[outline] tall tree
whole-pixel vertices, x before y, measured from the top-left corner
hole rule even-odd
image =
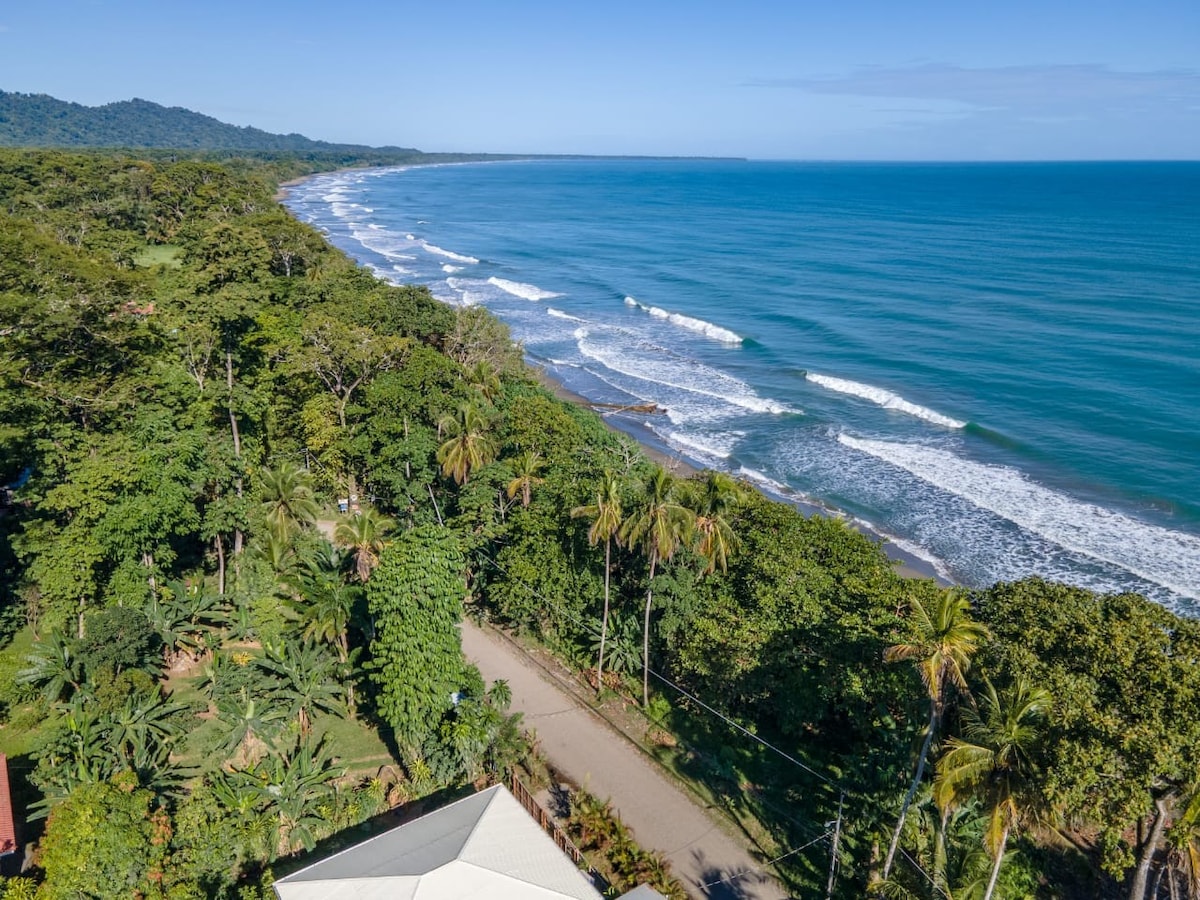
[[[1129,876],[1129,900],[1144,900],[1158,868],[1168,857],[1165,834],[1196,773],[1196,750],[1200,741],[1200,622],[1174,615],[1160,605],[1134,594],[1100,595],[1081,589],[1032,578],[998,585],[978,595],[979,615],[999,638],[989,647],[988,667],[1010,677],[1023,671],[1062,700],[1047,725],[1045,762],[1048,797],[1057,805],[1096,827],[1104,868],[1116,878]]]
[[[531,502],[532,487],[543,482],[543,478],[538,476],[538,472],[544,468],[545,462],[541,454],[536,451],[525,450],[516,457],[511,463],[511,469],[514,476],[508,483],[506,487],[506,493],[510,501],[520,493],[523,507],[528,508]]]
[[[344,430],[347,426],[346,409],[355,392],[379,373],[401,366],[411,346],[411,340],[376,333],[373,329],[354,325],[328,315],[316,315],[303,333],[304,347],[297,355],[296,365],[299,369],[313,372],[334,398],[339,425]]]
[[[355,560],[355,574],[359,581],[365,583],[373,570],[379,563],[380,554],[385,546],[384,536],[395,527],[395,523],[372,507],[369,507],[338,523],[334,532],[334,542],[337,546],[350,550]]]
[[[319,507],[313,491],[311,477],[307,471],[289,460],[284,460],[275,469],[264,469],[260,476],[262,496],[262,504],[268,524],[275,535],[284,538],[298,529],[315,521],[319,512]]]
[[[690,497],[690,504],[696,515],[695,529],[697,537],[696,551],[706,562],[705,575],[718,571],[727,572],[729,558],[738,549],[739,541],[729,522],[729,517],[742,501],[745,491],[732,477],[724,473],[709,471],[702,485]]]
[[[672,559],[675,553],[691,534],[695,526],[695,516],[677,500],[678,487],[674,478],[661,467],[656,467],[650,477],[643,483],[641,495],[620,530],[620,537],[628,547],[639,546],[648,559],[649,570],[643,620],[643,705],[648,706],[649,642],[650,617],[653,598],[653,582],[658,564]]]
[[[367,587],[368,604],[375,626],[371,649],[374,665],[371,677],[379,688],[378,709],[383,718],[394,730],[398,743],[408,755],[415,755],[452,705],[452,695],[463,687],[464,669],[459,631],[465,592],[465,561],[453,533],[439,526],[420,526],[405,533],[383,551],[381,561]]]
[[[455,414],[443,417],[439,422],[439,431],[448,436],[438,449],[436,458],[442,467],[443,474],[454,479],[457,484],[462,485],[467,481],[471,474],[494,460],[498,449],[494,438],[490,433],[490,423],[478,404],[471,402],[463,402]]]
[[[896,853],[909,807],[921,783],[929,752],[945,706],[948,688],[967,691],[965,675],[975,654],[988,635],[987,628],[971,619],[969,598],[957,590],[939,590],[928,608],[915,594],[908,603],[913,640],[888,647],[883,658],[888,662],[911,660],[917,669],[930,703],[930,714],[913,781],[903,803],[884,863],[882,879],[888,878]]]
[[[993,862],[983,900],[992,900],[1006,846],[1013,829],[1023,822],[1036,818],[1041,806],[1040,793],[1032,783],[1034,768],[1032,753],[1041,736],[1040,725],[1051,708],[1051,695],[1044,689],[1033,686],[1022,676],[1004,691],[998,693],[990,680],[985,679],[982,698],[977,707],[969,706],[964,709],[962,736],[950,739],[946,751],[938,762],[934,788],[934,801],[943,813],[972,801],[981,802],[989,817],[983,840]]]
[[[576,507],[570,512],[573,518],[585,518],[591,520],[588,536],[589,542],[594,546],[603,540],[605,551],[604,598],[597,670],[597,692],[603,691],[604,660],[610,608],[611,546],[614,537],[618,535],[623,519],[621,500],[621,480],[610,470],[605,470],[596,494],[596,501],[593,505]]]

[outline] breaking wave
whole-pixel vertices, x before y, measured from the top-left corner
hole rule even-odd
[[[952,418],[910,402],[893,392],[881,388],[844,379],[807,372],[805,376],[807,380],[829,390],[862,398],[884,408],[904,413],[947,428],[961,429],[966,426],[967,422]]]
[[[632,297],[626,296],[624,301],[627,306],[639,309],[652,317],[665,320],[675,325],[727,344],[739,345],[743,343],[743,338],[732,331],[704,320],[672,312],[653,306],[644,305]]]

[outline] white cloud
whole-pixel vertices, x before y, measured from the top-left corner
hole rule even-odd
[[[1146,72],[1122,72],[1100,65],[1068,65],[1022,66],[973,69],[941,64],[931,64],[905,68],[864,67],[847,75],[823,78],[754,79],[747,86],[771,88],[789,88],[815,94],[952,102],[980,110],[1008,110],[1028,115],[1046,111],[1147,109],[1185,111],[1200,100],[1200,73],[1184,70],[1165,70]]]

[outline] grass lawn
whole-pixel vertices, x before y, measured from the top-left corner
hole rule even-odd
[[[324,714],[316,716],[313,722],[314,736],[325,738],[332,754],[351,776],[374,776],[382,766],[398,765],[389,748],[375,728],[362,719],[354,720],[332,715]]]
[[[133,257],[134,264],[139,267],[149,268],[161,265],[170,268],[179,268],[181,264],[180,258],[182,251],[180,247],[172,245],[157,245],[151,244],[140,249]]]
[[[43,734],[49,731],[48,727],[58,720],[56,716],[47,717],[39,704],[27,704],[21,701],[26,695],[23,689],[15,683],[16,674],[28,665],[25,658],[32,650],[35,642],[32,629],[27,626],[16,633],[10,643],[0,651],[0,684],[4,685],[5,699],[10,704],[0,725],[0,752],[12,758],[27,754],[40,745]]]

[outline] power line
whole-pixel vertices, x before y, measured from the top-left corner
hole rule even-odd
[[[764,862],[759,869],[748,869],[720,879],[697,885],[702,888],[712,887],[718,884],[733,882],[748,875],[763,871],[768,867],[788,857],[801,852],[831,836],[832,831],[827,831],[818,837],[775,858]]]
[[[749,730],[654,670],[648,669],[650,674],[728,725],[839,792],[843,797],[847,792],[846,788],[834,780],[797,759]],[[481,554],[483,559],[506,577],[521,585],[533,595],[584,630],[588,631],[591,626],[571,611],[564,609],[559,603],[546,597],[522,579],[514,577],[491,556]],[[923,876],[937,891],[950,900],[950,896],[926,870],[902,848],[900,849],[907,862]],[[827,831],[805,845],[765,864],[770,865],[777,861],[811,846],[828,836],[831,832]],[[790,815],[785,814],[789,820],[802,829],[808,831],[808,827]]]
[[[651,668],[647,671],[660,681],[736,730],[833,788],[844,793],[846,788],[773,744],[767,741],[706,703],[698,697]],[[544,597],[524,582],[517,579],[529,591],[586,630],[588,625],[571,612],[564,609],[555,602]],[[508,572],[490,557],[485,557],[486,561],[506,576],[511,577]]]

